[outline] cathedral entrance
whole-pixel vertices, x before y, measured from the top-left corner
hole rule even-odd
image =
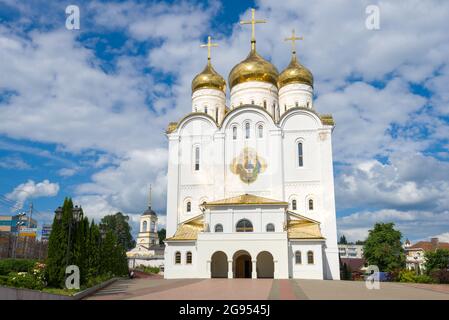
[[[227,278],[228,276],[228,264],[227,257],[225,253],[221,251],[217,251],[212,255],[211,262],[211,277],[214,278]]]
[[[257,259],[257,278],[274,278],[274,264],[273,257],[270,252],[265,251],[263,251],[258,254]]]
[[[250,254],[248,252],[241,250],[243,251],[239,251],[234,254],[234,278],[251,278],[252,274],[252,263]]]

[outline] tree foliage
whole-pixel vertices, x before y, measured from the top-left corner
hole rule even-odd
[[[370,265],[377,265],[380,271],[385,271],[387,272],[396,270],[404,267],[405,263],[405,257],[401,242],[401,238],[402,236],[400,231],[394,229],[394,223],[376,223],[373,229],[369,230],[369,234],[364,246],[364,256]]]
[[[63,288],[66,276],[65,271],[66,267],[70,265],[78,265],[80,272],[80,281],[82,285],[88,283],[90,279],[100,277],[107,275],[112,276],[121,276],[127,274],[128,270],[126,251],[124,246],[115,233],[115,230],[122,230],[123,226],[116,227],[121,224],[112,219],[116,223],[114,228],[110,224],[105,226],[102,234],[99,226],[85,217],[81,208],[74,208],[71,198],[66,198],[63,205],[61,215],[55,215],[52,227],[52,231],[49,238],[46,274],[49,286]],[[122,217],[116,219],[121,221]]]
[[[163,244],[163,242],[166,238],[166,229],[163,228],[158,231],[159,244]]]
[[[345,236],[343,235],[340,237],[339,244],[347,244],[347,241]]]
[[[436,270],[445,270],[449,268],[449,250],[439,248],[441,249],[437,249],[434,251],[426,251],[425,254],[425,265],[426,273],[430,274],[432,272]]]
[[[108,230],[113,232],[117,238],[119,242],[125,250],[129,250],[135,247],[135,242],[131,234],[131,227],[129,224],[129,216],[124,215],[120,212],[115,213],[117,214],[112,215],[108,215],[104,216],[101,220],[101,224],[105,226],[107,231]]]

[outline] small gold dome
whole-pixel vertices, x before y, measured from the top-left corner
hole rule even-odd
[[[277,87],[278,71],[274,65],[267,61],[256,52],[253,48],[247,58],[235,66],[234,66],[229,75],[228,81],[231,90],[235,85],[242,83],[250,81],[259,81],[271,83]]]
[[[195,77],[192,82],[192,93],[199,89],[208,88],[217,89],[225,92],[226,87],[226,83],[223,77],[216,72],[209,61],[204,70]]]
[[[278,78],[278,87],[279,89],[287,84],[298,83],[310,85],[313,88],[313,76],[311,72],[305,67],[297,61],[296,55],[294,52],[290,63],[285,70],[282,71]]]

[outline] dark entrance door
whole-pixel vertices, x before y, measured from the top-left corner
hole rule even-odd
[[[252,268],[251,258],[248,254],[243,254],[236,259],[235,272],[235,277],[238,278],[251,278]]]

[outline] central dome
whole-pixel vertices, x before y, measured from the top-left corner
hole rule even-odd
[[[277,86],[278,75],[278,71],[275,66],[266,60],[262,57],[253,49],[245,60],[234,66],[229,75],[228,83],[229,82],[230,89],[236,85],[242,83],[250,81],[256,81],[267,82]]]

